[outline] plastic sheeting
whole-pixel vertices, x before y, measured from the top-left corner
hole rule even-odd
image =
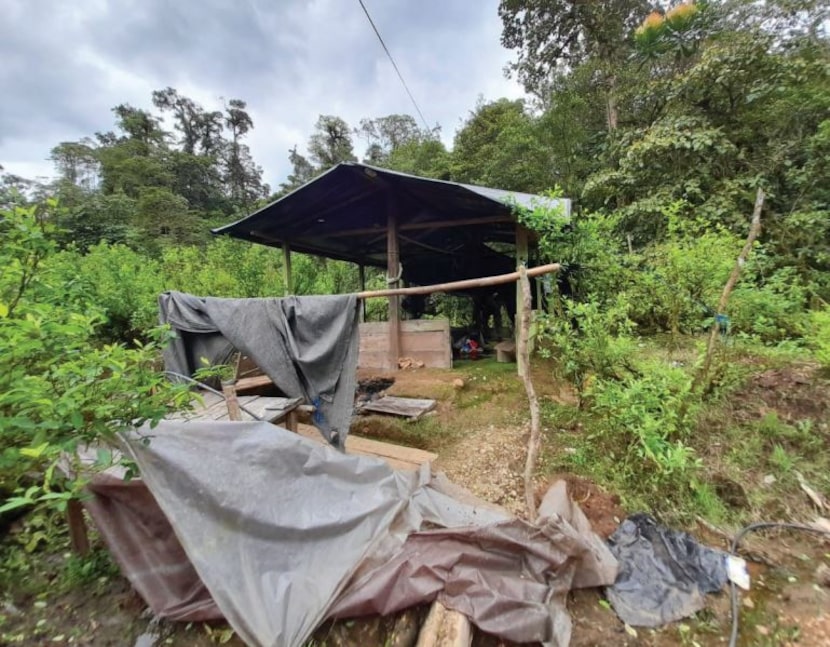
[[[607,590],[607,596],[617,614],[626,623],[633,626],[656,627],[687,617],[705,607],[705,594],[721,591],[727,580],[727,554],[700,544],[686,533],[667,529],[647,514],[636,514],[626,519],[609,539],[611,551],[619,561],[620,572],[615,584]]]
[[[235,349],[247,354],[289,397],[303,397],[318,408],[313,422],[333,445],[344,448],[352,415],[359,341],[357,300],[355,295],[311,296],[278,298],[232,299],[195,296],[179,292],[167,292],[159,296],[160,323],[169,324],[178,334],[164,350],[165,369],[188,376],[202,366],[200,360],[203,356],[211,365],[226,362]]]
[[[89,508],[117,559],[150,605],[175,618],[214,617],[210,600],[249,645],[300,645],[323,619],[385,612],[437,599],[469,616],[473,623],[506,639],[564,645],[569,642],[570,626],[563,599],[572,586],[611,585],[616,575],[616,562],[563,489],[550,495],[544,516],[535,525],[508,517],[502,510],[477,502],[424,467],[420,472],[394,472],[380,459],[343,454],[266,423],[166,422],[127,438],[127,450],[140,466],[143,481],[152,496],[131,503],[130,484],[114,494],[112,477],[95,477],[92,490],[111,502]],[[159,524],[154,512],[160,509],[169,525]],[[181,553],[177,552],[167,528],[175,533]],[[152,437],[147,447],[139,441],[141,435]]]

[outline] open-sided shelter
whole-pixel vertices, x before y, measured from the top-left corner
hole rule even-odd
[[[516,210],[551,200],[528,194],[419,177],[359,163],[341,163],[294,191],[241,220],[213,230],[213,234],[226,235],[282,249],[285,257],[287,294],[291,292],[290,251],[295,251],[352,262],[359,266],[362,284],[365,266],[386,268],[388,284],[393,287],[404,281],[411,285],[424,285],[475,278],[514,271],[517,265],[528,261],[528,232],[517,223]],[[388,331],[383,366],[395,368],[401,352],[400,298],[389,297]],[[567,216],[570,212],[570,200],[555,201]],[[504,253],[511,245],[515,247],[515,254]]]

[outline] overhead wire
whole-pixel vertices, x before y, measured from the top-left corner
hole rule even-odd
[[[383,39],[368,10],[363,0],[357,0],[364,12],[382,47],[390,61],[412,103],[426,130],[430,132],[430,128],[418,104],[408,86],[390,51]]]

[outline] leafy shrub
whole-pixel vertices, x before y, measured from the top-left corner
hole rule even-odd
[[[738,284],[729,302],[729,312],[731,327],[734,332],[750,335],[768,343],[799,337],[805,332],[805,315],[804,308],[807,301],[807,289],[801,284],[796,269],[789,267],[780,269],[764,280],[760,280],[760,285],[750,283],[752,278],[748,277],[749,281]]]
[[[695,411],[688,407],[692,400],[691,379],[685,371],[662,363],[654,362],[639,367],[640,375],[631,375],[621,380],[598,379],[593,385],[590,392],[593,409],[605,417],[607,423],[612,432],[628,438],[637,456],[654,464],[661,473],[666,475],[683,473],[695,466],[693,450],[683,443]]]
[[[102,319],[95,331],[106,340],[129,342],[136,338],[144,339],[147,331],[156,325],[158,320],[157,307],[158,294],[163,291],[163,280],[158,262],[124,245],[100,243],[92,246],[85,255],[69,249],[56,255],[49,262],[53,289],[61,285],[72,286],[83,302],[94,303]]]
[[[807,342],[813,351],[816,358],[822,365],[825,369],[830,369],[830,308],[811,312],[809,331],[807,335]]]
[[[578,303],[570,301],[564,301],[565,316],[553,315],[541,315],[537,321],[537,341],[540,355],[555,358],[562,373],[576,388],[581,400],[593,379],[622,378],[630,368],[630,361],[637,346],[632,335],[635,326],[628,318],[629,303],[625,294],[620,294],[610,307],[603,309],[596,303]]]
[[[105,312],[91,301],[84,301],[84,290],[71,290],[73,299],[65,299],[67,289],[51,262],[56,252],[47,217],[38,217],[34,208],[0,213],[0,232],[5,240],[0,253],[0,347],[4,349],[0,371],[0,493],[20,492],[1,507],[0,511],[44,501],[64,502],[80,486],[81,481],[63,483],[54,469],[62,452],[71,452],[81,443],[111,444],[117,432],[144,422],[155,423],[173,407],[183,406],[190,398],[185,387],[171,384],[156,368],[160,344],[164,342],[164,330],[148,331],[154,341],[145,345],[101,344],[98,340],[99,329],[106,320]],[[102,465],[108,462],[106,451],[102,456]]]

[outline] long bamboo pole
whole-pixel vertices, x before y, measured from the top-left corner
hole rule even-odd
[[[487,287],[516,281],[521,278],[519,271],[512,273],[445,283],[432,285],[359,292],[356,296],[361,299],[375,298],[395,296],[432,294],[430,293],[456,291],[471,288]],[[557,263],[534,267],[526,270],[526,274],[529,278],[559,271],[562,267]]]

